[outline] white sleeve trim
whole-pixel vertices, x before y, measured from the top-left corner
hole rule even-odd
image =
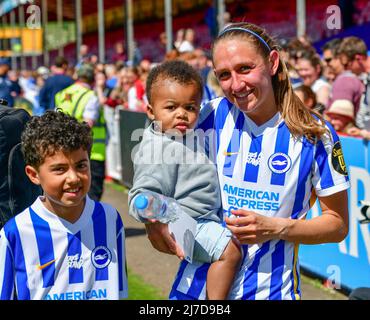
[[[331,187],[324,189],[317,189],[315,190],[318,197],[326,197],[347,189],[350,187],[350,182],[348,181],[345,182],[338,185],[335,185]]]

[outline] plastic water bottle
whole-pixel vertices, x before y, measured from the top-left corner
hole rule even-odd
[[[181,207],[177,201],[171,198],[166,197],[158,193],[150,191],[146,191],[137,195],[134,200],[134,205],[133,207],[138,216],[144,219],[154,219],[160,221],[158,222],[167,223],[172,222],[178,219],[182,211]]]

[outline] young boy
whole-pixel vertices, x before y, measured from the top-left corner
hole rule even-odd
[[[146,91],[149,104],[147,114],[153,122],[144,132],[144,136],[134,160],[134,168],[135,172],[133,186],[129,193],[129,213],[138,220],[143,222],[140,217],[136,216],[132,206],[136,195],[145,190],[153,191],[175,199],[179,202],[184,212],[198,221],[193,260],[212,263],[207,274],[207,299],[227,299],[233,280],[241,259],[241,253],[238,245],[232,240],[230,231],[222,226],[222,211],[216,166],[209,160],[200,144],[196,142],[199,137],[193,129],[197,123],[202,97],[202,81],[196,70],[183,61],[174,60],[165,62],[152,69],[147,80]]]
[[[76,119],[61,112],[48,111],[40,117],[33,117],[27,124],[22,136],[22,150],[26,164],[26,173],[32,182],[41,186],[44,192],[32,205],[6,223],[0,234],[0,289],[1,299],[42,300],[118,299],[127,297],[127,282],[125,254],[125,232],[119,213],[109,205],[91,200],[87,195],[91,181],[89,159],[92,143],[92,133],[87,123],[79,123]]]

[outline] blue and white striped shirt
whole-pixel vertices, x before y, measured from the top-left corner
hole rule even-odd
[[[232,209],[243,209],[250,210],[262,215],[295,219],[304,219],[308,210],[312,189],[320,196],[328,196],[349,188],[349,181],[341,154],[339,138],[331,126],[327,124],[331,134],[324,135],[317,144],[312,144],[304,137],[297,139],[293,137],[279,113],[266,123],[259,127],[242,112],[225,98],[219,98],[204,106],[199,119],[199,128],[206,130],[213,129],[208,144],[217,164],[224,213],[228,214]],[[272,240],[261,244],[243,245],[243,260],[241,268],[234,282],[229,299],[300,299],[298,245],[282,240]],[[209,264],[192,264],[182,261],[172,289],[195,299],[205,299],[205,282]]]
[[[40,197],[28,208],[7,222],[0,234],[0,289],[1,299],[39,300],[43,299],[54,300],[118,299],[128,297],[125,252],[125,236],[124,227],[119,213],[113,208],[105,203],[95,202],[86,196],[86,202],[85,207],[80,217],[75,223],[71,223],[59,217],[45,208]]]

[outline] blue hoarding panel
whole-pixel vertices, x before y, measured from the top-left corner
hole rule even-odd
[[[299,253],[300,262],[303,267],[329,280],[332,285],[338,288],[343,286],[352,289],[359,287],[370,287],[370,223],[359,223],[365,218],[361,211],[364,206],[360,201],[365,200],[370,202],[370,154],[367,141],[351,137],[341,137],[341,141],[347,168],[350,177],[351,187],[348,193],[349,217],[349,232],[345,240],[340,243],[315,245],[301,245]],[[321,211],[317,201],[308,214],[307,219],[313,218],[321,214]]]

